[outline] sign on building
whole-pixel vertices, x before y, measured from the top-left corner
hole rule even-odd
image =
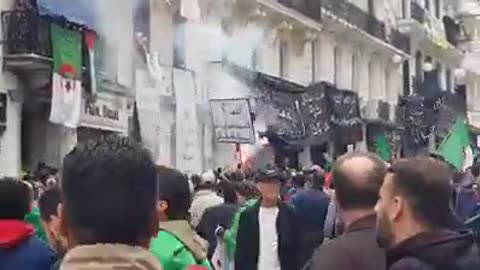
[[[232,143],[253,144],[255,141],[255,136],[251,111],[250,104],[248,99],[220,99],[216,100],[210,100],[210,104],[213,120],[214,132],[217,142],[226,143]]]
[[[80,126],[90,128],[111,131],[125,134],[128,133],[128,119],[127,98],[110,94],[103,93],[98,95],[95,99],[91,100],[82,99],[82,112],[80,122]]]

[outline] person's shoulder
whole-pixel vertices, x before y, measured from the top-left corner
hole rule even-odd
[[[347,253],[342,244],[338,239],[334,239],[326,242],[319,246],[312,256],[312,265],[311,269],[324,269],[328,270],[333,269],[346,269],[340,266],[346,263],[349,261],[347,257]]]
[[[172,257],[179,250],[184,249],[184,244],[176,237],[168,231],[160,230],[155,238],[151,240],[150,246],[150,250],[155,256],[161,260]]]
[[[419,259],[415,257],[404,257],[392,264],[389,268],[389,270],[435,270],[434,266],[426,263]]]
[[[41,269],[43,268],[48,269],[56,262],[56,257],[55,253],[51,250],[49,246],[37,237],[34,235],[29,238],[17,248],[17,255],[21,257],[33,265],[35,265],[39,267],[34,269]]]
[[[39,239],[36,235],[32,235],[29,239],[26,240],[24,244],[26,249],[30,250],[34,250],[36,255],[41,256],[50,257],[54,257],[54,253],[52,249],[46,243]]]

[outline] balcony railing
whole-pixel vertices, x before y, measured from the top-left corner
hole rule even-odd
[[[374,16],[366,12],[357,6],[344,0],[323,0],[323,7],[333,13],[337,16],[343,19],[362,30],[379,39],[386,40],[385,24],[381,22]]]
[[[279,2],[287,7],[288,7],[295,10],[316,21],[320,21],[321,19],[321,1],[317,0],[279,0]]]
[[[52,54],[50,32],[50,26],[48,21],[29,11],[23,11],[15,10],[13,11],[6,11],[1,13],[3,34],[4,46],[3,44],[4,55],[34,55],[51,58]]]
[[[411,18],[422,24],[425,22],[426,18],[426,13],[423,7],[421,6],[417,3],[413,1],[411,3]]]
[[[392,30],[390,36],[390,42],[393,46],[402,51],[408,54],[410,54],[411,45],[410,42],[410,37],[396,30]]]

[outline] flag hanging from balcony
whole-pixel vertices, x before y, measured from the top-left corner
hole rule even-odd
[[[74,128],[78,127],[81,113],[81,100],[82,96],[81,79],[82,53],[82,37],[80,32],[72,31],[55,24],[51,24],[51,33],[53,57],[53,63],[52,98],[51,106],[50,121],[57,124],[63,125],[67,127]]]
[[[96,33],[92,31],[85,31],[84,35],[84,39],[87,47],[89,60],[89,67],[88,69],[89,71],[91,91],[92,95],[97,93],[97,83],[95,55],[95,50],[97,38]]]

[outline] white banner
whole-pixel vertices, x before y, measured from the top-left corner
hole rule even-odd
[[[196,87],[194,75],[192,72],[179,69],[174,69],[174,85],[176,101],[176,168],[185,173],[201,173],[202,169],[200,140],[198,135],[200,134],[198,125],[195,99]]]
[[[224,143],[242,143],[253,144],[255,141],[255,137],[251,112],[250,105],[248,99],[221,99],[217,100],[210,100],[210,106],[213,119],[214,133],[217,141]]]

